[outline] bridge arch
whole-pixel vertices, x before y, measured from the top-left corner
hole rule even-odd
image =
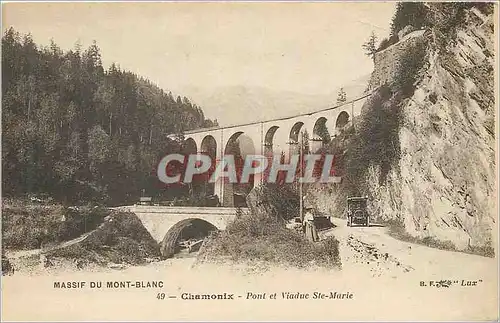
[[[205,153],[212,157],[212,158],[216,158],[217,147],[217,143],[215,139],[212,135],[206,135],[202,140],[200,150],[200,152]]]
[[[288,160],[290,160],[291,156],[298,154],[300,150],[300,137],[301,133],[306,133],[307,135],[303,143],[304,153],[308,153],[309,149],[309,135],[305,126],[304,122],[299,121],[294,124],[291,128],[289,138],[289,153]]]
[[[224,154],[240,154],[243,158],[247,155],[256,153],[256,147],[254,142],[251,137],[247,135],[242,131],[239,131],[232,134],[227,141],[224,150]]]
[[[209,156],[211,160],[211,169],[207,173],[203,174],[203,179],[198,184],[199,188],[198,191],[201,192],[201,196],[205,197],[207,196],[211,196],[215,194],[215,183],[209,183],[209,179],[212,173],[215,168],[215,165],[217,157],[217,143],[215,138],[211,135],[206,135],[202,140],[200,150],[200,154],[205,154]]]
[[[265,151],[265,155],[272,154],[273,151],[274,139],[276,132],[279,128],[279,126],[271,126],[267,131],[265,135],[264,142]]]
[[[345,111],[341,111],[337,117],[335,125],[335,131],[337,135],[350,121],[350,116],[348,112]]]
[[[256,146],[251,137],[242,131],[238,131],[231,135],[228,140],[225,147],[224,152],[225,155],[230,155],[234,156],[237,176],[239,180],[244,164],[245,159],[247,155],[252,155],[256,154]],[[248,183],[230,183],[226,178],[223,187],[223,206],[238,206],[243,207],[247,205],[245,200],[246,196],[254,186],[254,175],[250,175]]]
[[[186,154],[196,154],[197,152],[197,146],[196,142],[193,138],[189,137],[184,142],[184,147],[183,152]]]
[[[313,127],[312,135],[311,140],[311,150],[313,153],[317,151],[321,148],[326,144],[330,142],[331,138],[330,134],[328,130],[327,121],[328,121],[326,117],[319,117],[316,121]]]
[[[188,185],[173,185],[166,189],[165,194],[167,191],[170,198],[175,197],[180,198],[178,197],[184,198],[190,196],[192,193],[192,186]],[[197,144],[194,138],[188,136],[182,143],[180,154],[186,158],[190,155],[197,155]],[[181,164],[178,164],[178,169],[182,169]],[[182,171],[179,171],[178,175],[179,173],[182,177]],[[176,160],[173,164],[177,164]]]
[[[183,240],[196,239],[198,240],[206,237],[212,233],[218,231],[217,227],[211,223],[202,219],[196,218],[188,218],[180,221],[173,225],[166,233],[160,245],[160,251],[163,258],[170,258],[181,249],[178,243]]]
[[[298,143],[299,140],[299,136],[301,129],[304,124],[303,122],[296,122],[292,127],[290,131],[290,135],[289,136],[290,142],[297,143]]]
[[[238,138],[242,133],[243,135],[243,131],[237,131],[230,136],[227,141],[224,148],[224,154],[227,154],[236,149],[236,146]]]

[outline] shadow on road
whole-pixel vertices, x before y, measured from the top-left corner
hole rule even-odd
[[[370,224],[369,227],[384,227],[386,226],[382,224],[378,224],[374,223],[372,224]]]
[[[314,220],[314,222],[316,229],[321,230],[326,230],[331,229],[337,227],[337,225],[333,224],[328,218],[324,217],[315,217]]]
[[[382,224],[378,224],[374,223],[372,224],[368,224],[370,225],[366,226],[362,224],[351,224],[350,228],[351,227],[384,227],[386,226]]]

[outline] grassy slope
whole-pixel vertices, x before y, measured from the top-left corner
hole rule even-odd
[[[211,237],[202,249],[200,259],[211,261],[223,258],[236,262],[264,262],[270,264],[298,267],[319,266],[331,268],[337,268],[341,266],[338,247],[338,242],[334,237],[330,237],[320,242],[314,243],[306,240],[302,234],[286,228],[278,222],[266,216],[243,215],[230,224],[225,231]]]

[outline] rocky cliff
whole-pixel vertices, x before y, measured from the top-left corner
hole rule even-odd
[[[375,88],[384,84],[391,83],[393,82],[401,63],[401,58],[407,49],[412,46],[423,40],[426,30],[416,30],[404,36],[395,44],[385,49],[378,52],[374,55],[374,70],[371,76],[370,83],[370,88]]]
[[[441,241],[451,242],[457,250],[475,250],[495,246],[492,235],[497,219],[496,200],[494,75],[494,13],[470,7],[464,10],[464,16],[453,32],[454,37],[444,44],[441,30],[435,26],[414,32],[390,47],[377,54],[371,84],[377,86],[384,84],[392,89],[392,94],[381,99],[379,103],[368,102],[361,122],[375,122],[368,111],[397,103],[399,119],[394,143],[396,153],[391,156],[390,167],[376,159],[369,162],[363,174],[362,187],[357,188],[358,193],[370,196],[371,213],[380,220],[396,220],[402,224],[408,234],[419,239],[428,237]],[[395,83],[401,82],[401,75],[411,70],[403,58],[407,53],[407,43],[414,43],[414,39],[422,39],[426,44],[422,66],[411,85],[411,94],[397,96]],[[325,201],[335,201],[335,207],[324,211],[340,214],[345,196],[353,192],[345,181],[342,186],[327,190],[314,189],[319,208],[327,208]],[[343,142],[333,144],[335,153],[339,153],[338,146],[345,146],[340,152],[345,155],[357,149],[356,140],[343,138]],[[353,169],[347,160],[343,175],[353,177],[348,171]],[[441,13],[438,8],[429,7],[435,17]],[[363,129],[357,128],[355,136],[363,136]]]

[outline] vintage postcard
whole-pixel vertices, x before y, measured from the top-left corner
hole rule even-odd
[[[498,3],[487,2],[6,2],[2,3],[1,87],[2,321],[498,321]]]

